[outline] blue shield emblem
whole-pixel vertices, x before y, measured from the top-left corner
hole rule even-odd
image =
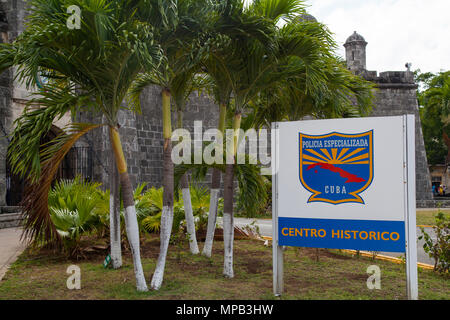
[[[323,135],[310,135],[299,133],[299,176],[301,184],[305,188],[312,193],[307,202],[324,202],[334,204],[338,204],[351,202],[364,204],[364,200],[358,195],[369,187],[373,179],[373,130],[367,132],[356,134],[346,134],[334,132]]]

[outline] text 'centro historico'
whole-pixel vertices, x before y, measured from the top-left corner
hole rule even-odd
[[[377,251],[404,252],[405,240],[404,221],[384,221],[362,220],[322,219],[297,218],[279,217],[279,244],[287,246],[297,246],[327,248],[347,248]]]

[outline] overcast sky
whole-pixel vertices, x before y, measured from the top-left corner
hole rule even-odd
[[[438,73],[441,69],[450,71],[450,0],[306,0],[305,3],[310,7],[306,10],[320,22],[326,24],[335,35],[335,39],[339,45],[338,54],[345,58],[344,44],[346,39],[355,31],[362,35],[368,43],[366,50],[367,70],[386,71],[405,70],[405,62],[412,62],[412,70],[420,68],[422,72],[430,71]]]

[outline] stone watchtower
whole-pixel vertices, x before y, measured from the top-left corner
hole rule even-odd
[[[366,69],[366,47],[367,43],[364,38],[355,31],[347,40],[344,45],[346,52],[346,60],[348,69],[356,74],[360,74],[362,72]]]
[[[346,52],[346,60],[348,69],[367,80],[375,83],[377,89],[375,93],[375,105],[370,116],[395,116],[407,114],[414,114],[416,121],[416,134],[415,138],[416,148],[416,195],[417,207],[434,207],[434,203],[432,194],[430,173],[429,173],[422,131],[419,113],[418,103],[416,93],[417,85],[414,81],[413,73],[409,69],[405,71],[392,71],[380,72],[378,76],[376,71],[368,71],[366,68],[366,47],[367,43],[364,38],[355,31],[346,41],[344,45]]]

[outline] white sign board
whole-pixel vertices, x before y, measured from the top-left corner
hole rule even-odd
[[[292,246],[349,249],[377,251],[405,252],[406,244],[416,247],[415,236],[415,176],[414,116],[378,117],[282,122],[273,124],[272,144],[273,180],[274,268],[282,255],[276,249],[281,246]],[[416,262],[416,253],[407,251],[407,259],[413,258]],[[280,275],[274,274],[274,284],[280,282]]]

